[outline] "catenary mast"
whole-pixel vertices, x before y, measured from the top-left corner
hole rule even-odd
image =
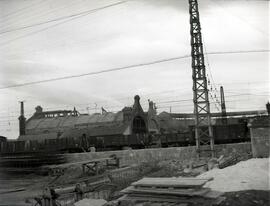
[[[200,22],[199,15],[198,4],[197,0],[189,0],[190,25],[191,43],[192,70],[193,86],[193,100],[194,104],[195,126],[195,132],[196,144],[197,150],[200,156],[204,151],[210,152],[213,157],[214,155],[214,144],[213,131],[211,123],[210,105],[209,102],[207,84],[206,73],[205,68],[203,48]],[[207,146],[201,147],[204,145],[209,145]]]

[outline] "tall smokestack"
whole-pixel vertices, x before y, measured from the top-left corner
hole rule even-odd
[[[222,122],[225,124],[227,123],[226,110],[225,99],[224,90],[222,86],[220,88],[221,105],[222,118]]]
[[[270,104],[268,100],[268,104],[267,102],[266,107],[268,115],[270,115]]]
[[[24,116],[24,103],[22,100],[20,103],[20,115],[18,119],[19,119],[19,135],[25,135],[26,119]]]

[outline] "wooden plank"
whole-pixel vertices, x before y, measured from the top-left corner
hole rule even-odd
[[[49,165],[43,167],[45,168],[62,168],[75,165],[95,163],[96,162],[105,162],[106,160],[110,160],[113,158],[99,158],[101,159],[96,159],[81,161],[77,162],[67,163],[56,165]]]
[[[85,191],[84,192],[88,191],[86,190],[91,190],[95,187],[102,185],[110,184],[111,182],[108,178],[107,179],[103,179],[95,181],[96,182],[86,183],[88,184],[84,183],[81,183],[82,189],[83,187]],[[73,193],[75,192],[76,185],[68,185],[70,186],[62,187],[58,187],[54,188],[56,193],[62,195],[62,194]]]
[[[141,195],[135,194],[127,194],[122,198],[120,199],[125,200],[141,201],[152,202],[167,202],[186,203],[192,203],[192,204],[196,203],[199,205],[204,205],[202,204],[206,202],[206,199],[201,197],[183,197],[185,196],[179,197],[175,196],[163,195],[151,195],[143,194],[145,195],[139,194]],[[211,199],[207,201],[211,203]],[[210,203],[209,206],[211,205]]]
[[[36,168],[20,167],[0,167],[0,171],[3,172],[19,172],[17,173],[23,172],[27,172],[31,173],[32,172],[36,172],[37,170]]]
[[[17,203],[12,203],[12,206],[28,206],[30,205],[26,203],[22,203],[16,204]],[[0,206],[10,206],[10,203],[4,204],[6,203],[0,203]]]
[[[109,171],[110,174],[114,173],[118,173],[126,171],[137,168],[137,166],[135,167],[136,166],[131,167],[133,166],[128,166],[124,167],[115,169]]]
[[[19,192],[27,190],[24,188],[17,188],[15,189],[3,189],[5,190],[0,189],[0,194],[5,194]]]
[[[206,179],[188,178],[144,178],[140,180],[131,184],[134,186],[155,187],[165,187],[182,188],[186,188],[201,187],[207,182],[212,179]]]
[[[178,198],[173,198],[157,197],[142,196],[130,195],[125,195],[123,196],[118,199],[119,201],[124,200],[140,201],[140,202],[144,201],[151,202],[170,202],[179,203],[182,201]]]
[[[121,191],[122,193],[127,194],[156,194],[165,195],[184,196],[203,196],[209,192],[210,190],[209,188],[193,189],[155,189],[147,188],[149,189],[140,188],[136,188],[133,186],[131,186]]]

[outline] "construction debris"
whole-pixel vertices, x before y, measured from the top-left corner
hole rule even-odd
[[[222,157],[223,158],[219,158],[218,163],[218,168],[222,169],[229,166],[234,165],[239,162],[239,161],[241,157],[237,154],[232,154],[232,155],[226,158]]]
[[[65,170],[64,174],[55,178],[48,175],[41,180],[36,178],[35,182],[29,177],[34,184],[30,187],[24,184],[16,184],[11,187],[2,187],[0,192],[3,197],[2,201],[6,203],[11,196],[27,199],[30,205],[52,206],[53,202],[61,205],[72,206],[79,201],[83,205],[85,200],[98,199],[102,199],[108,201],[104,206],[182,206],[217,205],[222,201],[221,206],[226,206],[227,199],[223,201],[227,194],[222,193],[228,191],[217,188],[223,186],[238,192],[238,186],[247,185],[253,187],[246,187],[246,189],[258,189],[267,190],[268,173],[269,159],[253,159],[230,166],[229,165],[234,164],[244,158],[234,155],[233,151],[229,156],[221,156],[218,158],[206,158],[187,160],[176,160],[144,162],[139,165],[132,165],[125,167],[113,169],[115,166],[109,168],[101,174],[94,175],[87,172],[83,173],[81,162],[74,164]],[[226,165],[226,168],[219,169],[221,164]],[[41,193],[42,188],[48,188]],[[234,194],[229,194],[232,199]],[[195,178],[199,173],[201,175]],[[147,179],[142,177],[148,176]],[[236,157],[235,161],[231,161]],[[221,171],[220,174],[216,171]],[[260,202],[260,199],[255,200]],[[106,160],[104,164],[106,167]]]
[[[68,172],[65,172],[65,174],[51,184],[50,188],[45,188],[47,192],[34,197],[35,202],[42,206],[48,206],[43,202],[46,198],[53,202],[54,193],[58,195],[56,199],[57,202],[62,205],[67,205],[67,202],[72,203],[77,202],[85,198],[99,199],[103,199],[108,200],[113,193],[117,190],[116,188],[120,186],[125,185],[125,187],[131,183],[130,178],[135,178],[138,174],[139,170],[137,166],[130,167],[118,168],[113,170],[107,171],[101,175],[94,175],[96,176],[88,175],[84,175],[80,177],[73,179],[69,179],[69,181],[64,181],[63,185],[63,178],[66,179],[70,177]]]
[[[121,191],[125,195],[118,199],[120,205],[124,205],[123,202],[133,202],[130,204],[135,206],[140,205],[151,205],[153,204],[157,206],[161,205],[165,205],[168,203],[174,203],[174,205],[187,205],[190,203],[200,205],[207,205],[209,206],[214,205],[218,205],[224,200],[223,193],[214,191],[208,188],[202,188],[207,182],[213,179],[187,178],[178,178],[144,178],[136,182],[132,183],[132,185]]]
[[[92,179],[85,180],[84,182],[69,186],[63,187],[45,187],[42,194],[35,197],[34,198],[37,204],[35,205],[46,206],[55,206],[52,204],[55,200],[56,201],[61,205],[67,205],[67,202],[71,203],[78,202],[87,197],[100,198],[104,197],[108,198],[108,197],[110,193],[111,189],[115,187],[108,178],[108,177],[99,176],[95,181],[92,177]]]
[[[97,175],[103,173],[106,169],[113,168],[119,168],[120,163],[120,159],[114,155],[113,157],[105,158],[93,159],[84,161],[68,163],[61,164],[55,165],[49,165],[43,167],[43,170],[48,170],[49,175],[54,176],[59,176],[64,175],[65,172],[68,168],[73,167],[81,167],[83,173],[88,173],[93,175]]]

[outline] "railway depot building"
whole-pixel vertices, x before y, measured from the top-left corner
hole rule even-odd
[[[18,139],[20,141],[39,142],[51,142],[61,140],[62,144],[69,145],[68,149],[75,146],[81,147],[85,150],[92,146],[105,149],[108,148],[120,148],[126,146],[142,148],[152,141],[149,134],[155,134],[159,133],[159,126],[156,113],[153,102],[149,101],[149,107],[148,112],[144,112],[140,104],[140,98],[137,94],[134,98],[134,103],[132,107],[125,107],[120,111],[115,113],[103,111],[102,113],[88,114],[79,114],[76,109],[72,110],[43,111],[42,107],[38,106],[36,108],[36,112],[26,121],[22,113],[19,119],[20,123],[20,135]]]
[[[151,147],[159,147],[182,146],[195,145],[194,122],[194,114],[184,113],[172,113],[162,112],[158,115],[153,102],[149,100],[149,107],[147,112],[143,111],[140,102],[140,98],[137,94],[134,98],[134,104],[130,107],[125,107],[120,111],[114,113],[103,110],[103,113],[85,114],[80,114],[76,109],[72,110],[43,111],[42,106],[37,106],[34,114],[28,120],[24,116],[23,102],[21,102],[21,114],[19,118],[19,127],[20,134],[17,140],[5,140],[1,141],[0,154],[22,153],[33,152],[77,152],[92,151],[91,148],[97,151],[126,149],[124,148],[129,147],[135,149]],[[228,112],[226,118],[219,113],[213,113],[212,118],[213,132],[216,144],[220,144],[242,142],[250,141],[249,130],[247,126],[249,119],[259,115],[267,115],[265,111],[250,111],[248,112]]]

